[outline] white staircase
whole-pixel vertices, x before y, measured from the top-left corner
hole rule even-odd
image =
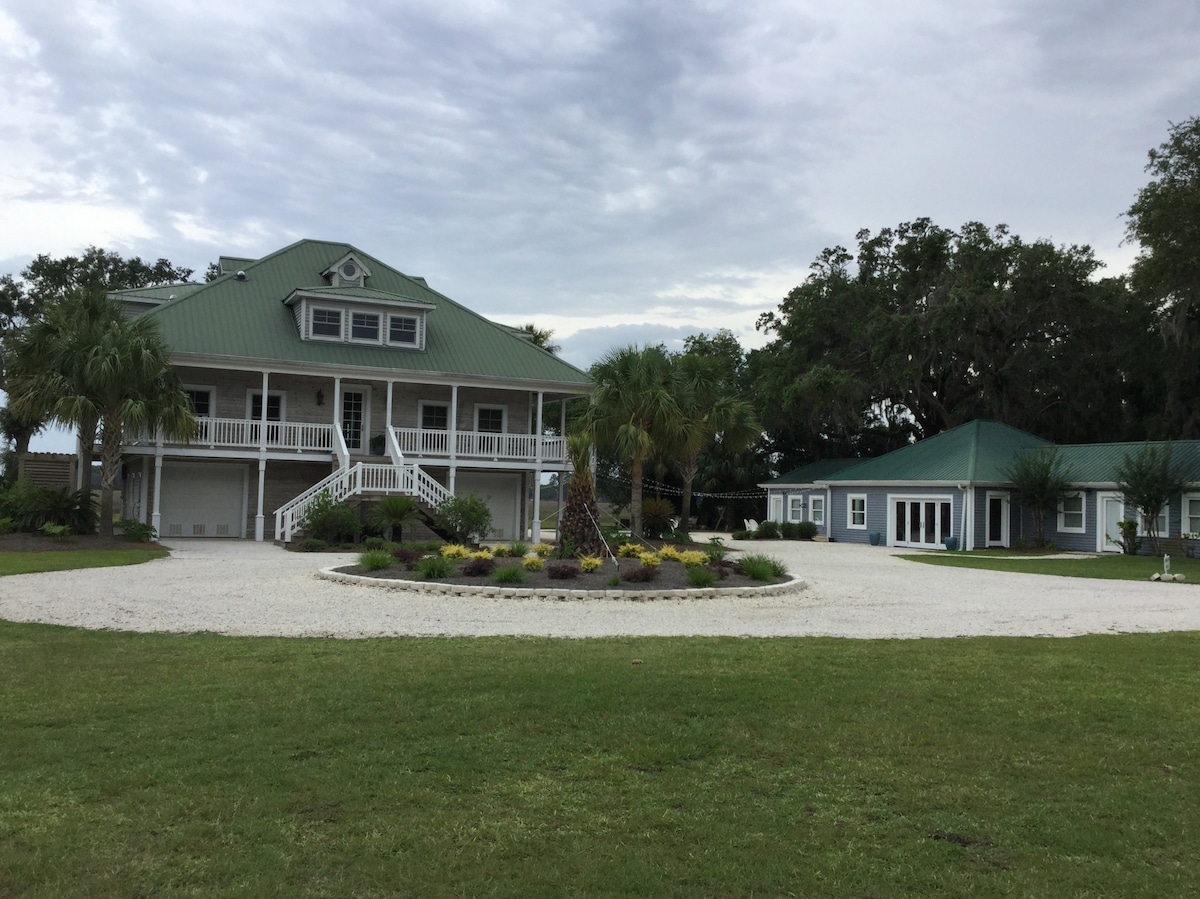
[[[389,437],[390,463],[351,463],[341,432],[335,430],[339,468],[317,483],[275,511],[275,541],[290,542],[311,503],[325,491],[335,503],[352,496],[367,493],[398,494],[412,496],[433,508],[452,496],[451,492],[417,465],[405,463],[393,436]]]

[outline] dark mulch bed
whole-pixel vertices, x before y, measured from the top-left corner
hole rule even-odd
[[[150,542],[139,543],[127,540],[122,537],[108,538],[97,535],[71,535],[61,539],[40,534],[22,533],[0,534],[0,552],[31,552],[93,550],[132,550],[167,549],[158,543]]]
[[[654,591],[696,588],[689,582],[685,567],[677,562],[665,560],[657,567],[657,575],[648,582],[636,582],[621,580],[619,584],[609,584],[617,570],[612,560],[607,560],[601,568],[591,573],[581,573],[577,560],[559,560],[549,559],[541,572],[525,572],[525,578],[520,584],[500,584],[495,582],[492,574],[473,576],[457,575],[445,578],[425,579],[416,571],[398,561],[389,568],[371,572],[357,565],[338,568],[341,573],[384,579],[394,579],[480,586],[510,587],[524,590],[539,589]],[[779,578],[772,581],[757,581],[739,574],[729,567],[724,578],[719,577],[712,586],[716,588],[744,588],[784,582],[790,578]],[[547,569],[556,565],[570,566],[579,574],[573,578],[552,578]],[[637,559],[617,559],[622,573],[643,567]],[[498,558],[496,568],[519,565],[519,560]]]

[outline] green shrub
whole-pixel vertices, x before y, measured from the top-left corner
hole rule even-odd
[[[743,557],[739,562],[738,566],[742,574],[754,580],[767,581],[780,577],[786,576],[787,572],[786,566],[780,561],[772,557],[762,554],[751,554]]]
[[[545,564],[544,559],[538,555],[531,555],[523,558],[522,563],[522,567],[527,571],[534,572],[541,571]]]
[[[687,572],[688,581],[692,586],[701,588],[712,587],[715,583],[718,577],[716,572],[709,567],[688,567]]]
[[[383,498],[372,507],[368,517],[372,524],[381,530],[384,537],[390,540],[394,537],[402,538],[403,525],[419,517],[419,509],[413,497],[402,495],[391,495]]]
[[[31,533],[40,531],[45,523],[67,527],[69,533],[85,534],[94,532],[97,519],[96,507],[90,490],[72,491],[65,486],[41,487],[27,480],[20,480],[13,485],[0,502],[0,513],[12,518],[19,530]]]
[[[308,553],[315,552],[324,552],[328,547],[327,541],[315,538],[307,538],[299,544],[299,551]]]
[[[659,571],[657,567],[650,567],[645,565],[622,572],[621,579],[632,583],[653,581],[658,577]]]
[[[784,522],[780,524],[780,536],[784,539],[799,539],[799,522]]]
[[[7,534],[12,533],[17,530],[16,522],[9,516],[6,515],[0,518],[0,534]]]
[[[67,526],[48,522],[41,526],[40,530],[44,535],[56,538],[60,543],[71,533],[71,529]]]
[[[323,491],[314,497],[305,511],[299,523],[301,528],[311,537],[331,543],[354,542],[362,531],[356,509],[347,502],[334,502],[327,491]]]
[[[383,537],[374,536],[363,539],[363,548],[368,551],[385,549],[389,543]]]
[[[511,584],[520,583],[524,581],[526,577],[526,573],[520,565],[507,565],[497,569],[493,575],[494,582],[502,584]]]
[[[421,559],[416,563],[416,570],[424,579],[435,579],[448,577],[456,565],[451,559],[440,556],[428,556]]]
[[[132,519],[121,519],[116,523],[116,527],[121,530],[124,539],[133,542],[149,542],[154,540],[156,536],[155,530],[151,525]]]
[[[754,538],[754,533],[747,530],[736,530],[731,533],[731,539],[738,540],[748,540]]]
[[[446,531],[454,542],[468,542],[477,543],[488,535],[491,527],[492,515],[485,501],[474,494],[451,497],[439,505],[436,511],[437,520],[441,528]]]
[[[364,552],[359,555],[359,565],[369,571],[373,571],[385,569],[392,565],[395,560],[392,554],[383,549],[372,549]]]
[[[714,536],[710,540],[704,550],[709,558],[710,562],[715,562],[723,560],[727,555],[729,550],[724,544],[721,538]]]
[[[771,520],[760,522],[760,524],[755,533],[756,539],[778,539],[781,535],[781,528],[779,523]]]
[[[508,554],[513,557],[520,558],[527,554],[530,550],[530,546],[527,542],[518,540],[511,542],[508,546]]]
[[[620,587],[621,579],[619,575],[613,574],[606,582],[607,586],[612,587]]]
[[[818,528],[814,522],[810,521],[802,521],[796,523],[797,529],[797,538],[804,540],[812,540],[817,536]]]

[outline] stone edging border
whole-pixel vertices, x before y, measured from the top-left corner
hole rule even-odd
[[[526,588],[495,585],[471,585],[371,577],[341,573],[333,567],[318,570],[316,576],[330,581],[388,589],[452,596],[558,600],[617,599],[636,601],[667,599],[691,599],[751,597],[801,591],[807,588],[806,581],[796,576],[783,583],[750,587],[673,589],[667,590],[592,590],[561,588]]]

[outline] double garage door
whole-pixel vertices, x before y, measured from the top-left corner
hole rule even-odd
[[[243,537],[245,529],[248,466],[239,464],[189,463],[164,462],[162,469],[160,511],[161,518],[160,535],[164,538],[195,537]]]

